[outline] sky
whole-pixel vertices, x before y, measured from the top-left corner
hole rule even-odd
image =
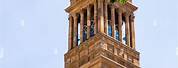
[[[69,6],[69,0],[0,0],[0,68],[64,68],[64,55],[67,51],[68,27],[68,14],[63,10]],[[136,47],[140,54],[140,63],[142,68],[178,68],[178,0],[133,0],[134,4],[140,8],[135,12],[136,42]]]

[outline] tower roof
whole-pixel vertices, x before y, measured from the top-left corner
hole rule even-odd
[[[87,7],[88,4],[95,2],[95,0],[80,0],[76,2],[77,3],[72,4],[64,10],[69,13],[76,12],[80,11],[81,9]],[[125,12],[127,11],[132,12],[136,11],[138,8],[138,7],[129,1],[128,1],[124,4],[123,4],[116,2],[114,4],[115,6],[121,9]]]

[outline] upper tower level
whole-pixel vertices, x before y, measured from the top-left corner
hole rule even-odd
[[[75,3],[76,4],[71,4],[68,8],[64,9],[69,13],[69,40],[68,38],[69,44],[69,50],[83,42],[93,36],[97,33],[100,32],[106,34],[111,37],[114,38],[120,42],[134,49],[135,49],[135,44],[134,19],[134,11],[138,8],[130,2],[131,0],[128,1],[124,4],[119,3],[121,2],[111,2],[111,0],[72,0],[70,1]]]

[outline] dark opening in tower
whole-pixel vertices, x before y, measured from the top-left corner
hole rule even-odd
[[[118,10],[115,10],[115,33],[116,37],[115,37],[118,41],[119,39],[119,28],[118,30],[119,25],[118,27],[119,22],[118,18],[119,14],[118,16]]]
[[[79,45],[81,41],[80,40],[80,22],[81,24],[80,18],[81,18],[80,14],[77,14],[77,26],[78,24],[77,29],[77,35],[78,33],[77,38],[77,44]]]
[[[94,5],[91,6],[91,12],[90,10],[91,14],[90,19],[91,19],[90,28],[90,37],[94,36]]]
[[[107,21],[108,25],[108,35],[111,36],[112,36],[112,32],[111,19],[111,9],[110,5],[107,6],[107,10],[108,14],[107,12],[108,16],[107,14],[108,18],[108,23]]]
[[[83,41],[87,40],[87,10],[85,8],[84,13],[84,22],[83,27],[84,25],[83,30]]]

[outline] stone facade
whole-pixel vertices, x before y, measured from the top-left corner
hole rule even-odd
[[[119,2],[111,3],[110,0],[71,0],[71,4],[70,5],[66,10],[69,14],[69,28],[68,47],[68,51],[65,55],[65,68],[140,68],[139,61],[139,52],[136,51],[135,46],[135,36],[134,21],[135,15],[134,17],[134,12],[137,8],[136,6],[132,4],[131,0],[129,0],[124,4],[120,4]]]

